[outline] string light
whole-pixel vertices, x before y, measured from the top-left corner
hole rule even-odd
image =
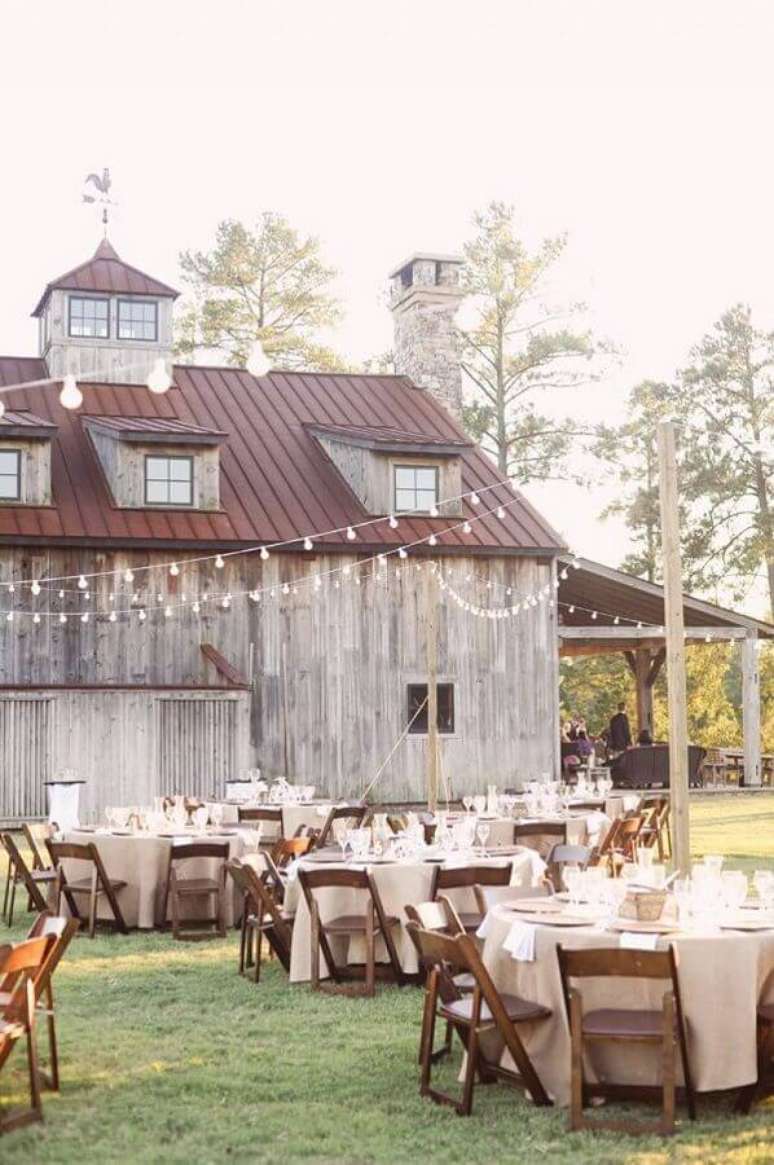
[[[125,582],[129,584],[134,583],[134,574],[131,569],[127,569],[124,573],[123,577]]]
[[[310,537],[305,537],[303,545],[305,551],[311,551],[313,548],[313,543]]]
[[[215,564],[214,564],[217,569],[223,569],[225,565],[224,559],[221,554],[218,554],[215,559]]]
[[[33,616],[33,624],[39,625],[41,621],[41,617],[40,614],[36,612]]]
[[[78,582],[77,584],[79,589],[84,590],[87,588],[87,581],[84,575],[82,574],[78,577]]]
[[[40,594],[41,590],[40,583],[36,580],[34,580],[31,587],[31,593],[36,596]]]
[[[146,385],[151,392],[157,395],[163,395],[168,391],[172,384],[172,380],[167,368],[166,364],[163,358],[158,358],[154,362],[146,381]]]
[[[429,513],[430,518],[437,518],[439,515],[439,511],[436,505],[434,503],[430,508]]]
[[[260,550],[260,558],[264,561],[268,560],[270,556],[268,549],[264,545]]]
[[[428,545],[432,547],[436,547],[438,540],[435,534],[432,534],[428,539]]]
[[[389,518],[389,522],[388,523],[391,529],[396,529],[399,524],[398,520],[395,516],[391,514]]]
[[[180,572],[179,566],[175,563],[171,563],[169,570],[169,574],[172,576],[179,576]]]
[[[470,522],[466,520],[463,524],[462,529],[463,534],[470,534],[472,529]]]
[[[478,506],[480,502],[479,494],[475,491],[470,493],[469,500],[473,506]]]
[[[67,374],[64,379],[62,389],[59,395],[59,400],[63,407],[69,410],[79,409],[83,402],[83,395],[76,382],[75,376],[71,374]]]
[[[115,611],[111,611],[109,615],[109,622],[114,623],[117,621],[117,615]]]
[[[355,531],[352,526],[348,526],[346,530],[346,536],[347,540],[351,541],[355,540],[357,536]]]

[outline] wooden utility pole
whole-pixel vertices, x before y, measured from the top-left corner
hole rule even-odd
[[[436,812],[438,797],[438,732],[437,679],[438,631],[437,621],[438,611],[438,586],[436,573],[428,563],[425,567],[425,621],[426,639],[427,703],[427,803],[429,812]]]
[[[742,702],[744,758],[744,782],[746,786],[760,785],[762,780],[761,761],[761,702],[757,636],[753,633],[749,633],[742,641]]]
[[[665,606],[666,655],[669,723],[669,768],[675,867],[683,877],[690,873],[690,853],[687,714],[681,557],[679,531],[678,492],[674,422],[666,421],[658,424],[659,485]]]

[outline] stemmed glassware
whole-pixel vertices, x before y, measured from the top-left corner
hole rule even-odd
[[[488,822],[480,820],[477,827],[477,833],[482,849],[486,850],[486,844],[490,834],[490,826]]]
[[[466,795],[462,797],[463,808],[464,807],[467,813],[470,813],[473,807],[474,802],[474,798],[470,795]]]

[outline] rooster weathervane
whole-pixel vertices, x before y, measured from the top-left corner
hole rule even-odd
[[[90,173],[86,178],[84,184],[85,188],[81,198],[84,203],[92,204],[101,209],[101,219],[106,235],[109,216],[109,207],[116,205],[114,201],[108,196],[112,185],[109,169],[104,167],[101,176],[95,173]]]

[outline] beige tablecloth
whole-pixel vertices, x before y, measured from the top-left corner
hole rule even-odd
[[[689,1059],[695,1088],[700,1092],[736,1088],[756,1080],[756,1006],[766,978],[774,965],[774,930],[756,933],[724,932],[702,935],[681,932],[658,940],[659,948],[673,941],[678,955],[681,998],[686,1019]],[[551,1018],[535,1025],[520,1025],[520,1034],[546,1089],[558,1104],[569,1104],[570,1043],[556,952],[558,943],[571,949],[620,946],[620,935],[594,927],[573,928],[537,925],[535,962],[517,961],[502,946],[516,917],[527,918],[495,906],[484,923],[485,940],[483,958],[498,989],[539,1003],[553,1010]],[[604,1078],[617,1083],[654,1084],[659,1081],[658,1050],[638,1044],[598,1043],[587,1056],[585,1070],[588,1081]],[[585,1010],[603,1007],[660,1008],[665,985],[660,981],[596,980],[579,981]]]
[[[394,939],[401,967],[406,973],[415,973],[418,969],[416,951],[402,924],[406,921],[404,905],[425,902],[430,896],[435,863],[412,861],[375,864],[371,867],[385,912],[400,918],[402,927],[394,929]],[[291,956],[290,981],[294,983],[310,979],[310,921],[308,909],[298,878],[293,878],[288,885],[285,898],[285,908],[295,915]],[[316,892],[322,920],[353,913],[364,913],[364,892],[332,888]],[[523,852],[507,858],[492,858],[486,864],[500,865],[507,861],[512,863],[511,885],[528,887],[533,881],[533,862],[529,853]],[[346,949],[333,948],[335,958],[355,963],[364,961],[364,943],[352,939]],[[459,910],[476,910],[472,889],[449,891],[449,896]],[[301,866],[307,865],[311,869],[341,869],[341,863],[316,864],[302,859]],[[377,961],[388,962],[383,942],[377,943]],[[321,959],[322,974],[328,973]],[[477,859],[473,864],[483,864],[484,859]]]
[[[163,922],[163,902],[171,850],[176,839],[147,835],[120,836],[75,830],[65,834],[65,841],[83,843],[92,842],[96,845],[108,876],[126,882],[127,886],[118,892],[118,902],[127,926],[131,928],[151,929]],[[180,872],[183,877],[216,877],[218,859],[193,859],[186,862]],[[211,916],[215,910],[214,898],[203,898],[184,901],[182,915],[187,920]],[[249,847],[249,839],[245,840],[245,830],[226,836],[210,835],[205,840],[229,842],[229,858],[242,856]],[[238,914],[238,901],[229,880],[226,897],[226,924],[232,926]],[[83,878],[86,867],[80,862],[69,860],[64,863],[65,876],[69,878]],[[111,919],[110,908],[101,895],[98,908],[98,918]],[[192,842],[200,839],[193,836],[184,838],[181,834],[179,841]]]

